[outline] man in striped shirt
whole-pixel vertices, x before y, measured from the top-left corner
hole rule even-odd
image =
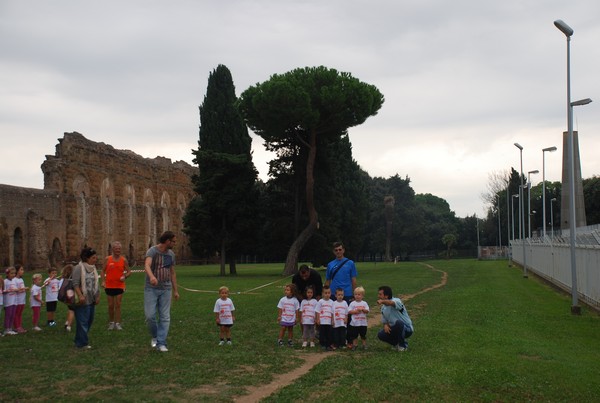
[[[172,249],[176,242],[176,237],[174,233],[170,231],[166,231],[160,236],[158,244],[147,250],[145,261],[145,269],[146,277],[144,293],[144,308],[146,321],[151,337],[151,347],[156,348],[161,352],[167,352],[168,350],[166,341],[168,334],[170,323],[170,311],[172,296],[178,301],[179,297],[177,285],[175,269],[175,255]]]

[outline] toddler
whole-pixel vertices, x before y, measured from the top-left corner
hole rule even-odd
[[[42,275],[39,273],[37,273],[32,276],[32,280],[33,284],[31,288],[30,300],[30,304],[32,311],[32,329],[35,331],[39,331],[43,330],[38,326],[42,302]]]
[[[333,306],[334,317],[333,318],[333,340],[335,347],[333,348],[341,348],[346,346],[346,329],[348,317],[348,303],[344,299],[344,292],[342,288],[336,288],[336,301],[334,301]]]
[[[234,312],[235,308],[233,303],[229,296],[229,288],[223,285],[219,290],[220,298],[216,300],[213,311],[215,314],[216,323],[219,328],[219,334],[220,338],[219,347],[225,344],[232,345],[231,336],[231,328],[235,320]]]
[[[281,348],[284,345],[283,338],[287,330],[288,340],[288,346],[293,348],[293,329],[296,323],[296,319],[299,314],[300,303],[296,297],[296,286],[293,284],[286,285],[284,290],[285,296],[281,298],[277,306],[278,308],[278,321],[280,328],[278,344]]]
[[[6,269],[6,277],[4,280],[4,309],[5,313],[4,322],[4,335],[15,335],[19,334],[13,330],[12,325],[13,325],[16,308],[16,304],[17,284],[15,280],[16,272],[15,267],[10,267]]]
[[[73,265],[69,264],[64,266],[61,272],[61,279],[59,282],[59,291],[64,281],[68,281],[72,278]],[[71,328],[74,318],[74,310],[72,305],[67,305],[68,309],[67,312],[67,316],[64,327],[67,332],[71,332]]]
[[[316,299],[313,298],[314,290],[312,286],[309,286],[305,289],[306,299],[302,300],[300,306],[301,320],[303,331],[303,340],[302,347],[305,349],[310,341],[310,347],[315,347],[315,310],[317,303]]]
[[[24,268],[20,265],[15,265],[16,275],[14,279],[17,288],[15,316],[14,316],[12,328],[18,333],[24,333],[28,332],[22,327],[22,317],[23,313],[26,303],[26,294],[29,289],[25,284],[23,277],[24,272]]]
[[[333,305],[333,301],[330,299],[331,293],[329,286],[323,286],[322,293],[322,297],[317,304],[315,308],[316,318],[316,322],[319,326],[319,343],[322,349],[329,351],[333,349],[332,333]]]
[[[368,324],[367,320],[367,316],[369,312],[369,305],[363,300],[365,292],[364,287],[357,287],[354,291],[354,301],[350,302],[348,314],[352,316],[348,328],[348,337],[349,343],[348,347],[355,351],[358,346],[358,337],[361,337],[363,349],[367,349],[366,337]]]
[[[49,277],[44,284],[46,287],[46,302],[47,320],[47,324],[50,328],[56,326],[55,317],[55,313],[57,308],[58,294],[60,283],[57,277],[57,271],[56,267],[48,269]]]

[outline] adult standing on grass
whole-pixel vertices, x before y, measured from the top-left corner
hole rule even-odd
[[[72,278],[72,282],[77,299],[74,309],[76,322],[76,332],[74,341],[77,348],[92,348],[89,344],[88,334],[94,320],[95,312],[95,306],[100,302],[99,281],[99,277],[95,265],[98,258],[95,250],[89,247],[85,247],[80,254],[81,260],[77,266],[73,269]]]
[[[414,330],[412,323],[405,306],[399,298],[393,297],[393,293],[391,287],[387,286],[381,286],[378,290],[378,297],[377,304],[381,306],[382,319],[383,329],[378,332],[378,338],[383,341],[392,345],[395,350],[400,351],[406,351],[408,348],[408,342],[405,340],[413,334]]]
[[[345,249],[342,242],[335,242],[333,245],[333,251],[335,255],[335,259],[328,264],[326,272],[326,280],[325,284],[329,286],[331,290],[336,290],[340,287],[344,292],[344,300],[349,304],[353,299],[353,291],[357,286],[356,282],[357,272],[356,267],[353,261],[344,257]]]
[[[166,341],[168,334],[170,323],[170,310],[172,297],[178,300],[179,296],[176,278],[175,265],[175,255],[172,249],[176,242],[176,235],[171,231],[166,231],[160,236],[158,245],[153,246],[147,251],[144,264],[146,275],[146,279],[144,293],[144,308],[146,321],[151,337],[151,346],[162,352],[167,352],[168,350]]]
[[[121,305],[123,294],[125,290],[125,279],[130,276],[130,271],[127,259],[121,255],[122,246],[119,241],[112,242],[112,255],[107,256],[102,273],[102,284],[107,295],[107,300],[109,319],[109,325],[108,330],[122,330],[121,323]]]
[[[307,287],[311,286],[313,290],[313,294],[314,298],[318,301],[321,297],[323,284],[322,279],[320,274],[316,269],[310,268],[306,265],[301,265],[299,271],[292,278],[292,283],[296,285],[298,293],[302,295],[302,299],[306,299],[306,291]]]

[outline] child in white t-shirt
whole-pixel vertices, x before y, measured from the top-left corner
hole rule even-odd
[[[305,349],[310,341],[310,347],[315,347],[315,309],[317,304],[317,300],[313,298],[314,290],[312,286],[308,286],[305,290],[306,295],[306,299],[302,300],[300,306],[302,329],[303,327],[303,340],[302,347]]]
[[[232,301],[229,297],[229,288],[223,285],[219,290],[220,298],[216,300],[213,311],[215,314],[216,323],[220,330],[219,333],[220,338],[219,347],[225,344],[232,345],[231,336],[231,328],[235,320],[234,312],[235,308]]]
[[[32,311],[32,323],[34,331],[39,331],[43,330],[38,326],[42,302],[42,275],[39,273],[37,273],[32,276],[32,280],[33,284],[31,288],[30,300],[30,304]]]
[[[339,288],[336,291],[336,300],[333,304],[334,315],[333,320],[333,341],[335,348],[341,348],[346,346],[346,331],[348,312],[348,305],[344,298],[344,293],[343,289]]]
[[[300,304],[296,296],[296,286],[293,284],[286,285],[284,290],[285,296],[281,298],[277,306],[278,310],[278,321],[280,328],[278,344],[281,348],[284,345],[283,338],[287,330],[288,340],[288,346],[293,348],[293,329],[296,323],[296,319],[299,314]]]
[[[319,343],[322,349],[327,350],[333,350],[332,332],[333,314],[333,301],[330,299],[331,293],[329,286],[323,286],[322,293],[322,297],[317,304],[315,309],[316,313],[316,322],[319,326]]]
[[[365,292],[364,287],[357,287],[354,291],[354,301],[351,302],[349,306],[349,315],[351,315],[351,320],[348,329],[348,340],[352,343],[348,347],[354,350],[358,347],[358,337],[361,337],[363,349],[367,349],[366,337],[368,325],[367,316],[370,310],[367,302],[363,300]]]
[[[4,335],[14,335],[19,334],[12,329],[16,308],[16,304],[17,284],[15,280],[16,272],[15,267],[10,267],[6,269],[6,277],[3,284],[4,288],[4,310],[5,314],[4,321]]]
[[[27,331],[23,328],[22,323],[22,318],[24,309],[26,305],[26,295],[29,288],[25,286],[25,283],[23,278],[24,272],[24,268],[20,265],[15,265],[16,275],[14,280],[17,286],[16,302],[16,306],[15,315],[13,320],[13,324],[12,328],[18,333],[26,333]]]
[[[57,278],[58,269],[54,268],[48,269],[49,276],[46,280],[44,284],[46,287],[46,301],[47,321],[47,325],[51,327],[56,326],[55,317],[55,313],[57,308],[58,294],[60,282]]]

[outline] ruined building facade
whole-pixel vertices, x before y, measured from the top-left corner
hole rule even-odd
[[[44,180],[44,190],[0,185],[0,264],[4,267],[20,263],[28,269],[54,267],[61,268],[65,262],[78,261],[81,249],[86,246],[94,247],[101,260],[109,254],[111,241],[119,240],[123,246],[123,252],[132,264],[141,265],[148,247],[157,243],[157,239],[164,230],[175,231],[178,241],[174,250],[180,263],[192,258],[187,239],[183,231],[183,217],[188,204],[194,195],[192,177],[197,169],[182,161],[175,162],[163,157],[148,159],[126,150],[116,150],[112,146],[87,140],[81,133],[65,133],[56,146],[56,155],[48,155],[42,165]]]

